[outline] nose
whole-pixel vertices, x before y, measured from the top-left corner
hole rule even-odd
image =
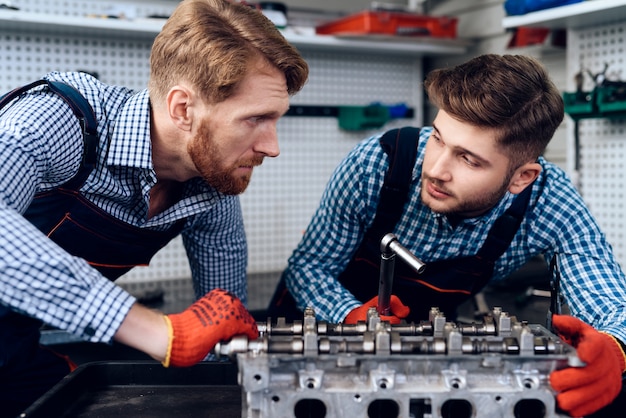
[[[257,152],[269,157],[277,157],[280,153],[278,142],[277,131],[275,126],[273,129],[268,130],[268,132],[263,134],[256,142],[254,148],[255,152]]]
[[[431,165],[430,169],[427,174],[431,177],[443,181],[450,181],[452,176],[450,169],[450,156],[444,151],[440,152],[435,155],[431,156]]]

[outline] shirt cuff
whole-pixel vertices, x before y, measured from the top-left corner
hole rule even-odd
[[[136,298],[109,280],[98,280],[90,290],[83,302],[76,313],[68,331],[83,338],[88,341],[110,343],[133,305],[136,301]]]
[[[348,314],[354,309],[362,305],[362,303],[355,299],[353,299],[343,303],[339,304],[340,308],[332,315],[331,319],[333,323],[342,323],[345,319]]]

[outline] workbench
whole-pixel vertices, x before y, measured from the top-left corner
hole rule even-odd
[[[21,416],[30,418],[47,417],[72,417],[127,418],[138,417],[165,418],[178,417],[218,417],[222,418],[241,417],[242,412],[241,399],[241,389],[237,384],[237,365],[230,362],[204,362],[189,368],[164,368],[158,361],[137,361],[94,362],[81,365],[26,410]]]

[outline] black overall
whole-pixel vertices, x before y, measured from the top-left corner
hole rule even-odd
[[[115,280],[135,266],[148,264],[153,255],[182,231],[183,220],[164,231],[145,230],[117,220],[80,195],[79,189],[94,168],[98,158],[97,122],[90,105],[79,92],[69,85],[53,81],[41,80],[8,93],[0,99],[0,109],[22,93],[42,83],[66,101],[79,119],[83,130],[84,148],[82,163],[78,173],[66,183],[55,189],[37,194],[23,216],[69,253],[84,259],[110,280]],[[0,317],[0,336],[2,340],[0,364],[0,402],[9,405],[19,403],[23,406],[27,406],[71,370],[66,359],[39,346],[39,330],[42,324],[36,319],[11,312]]]
[[[496,220],[483,246],[476,255],[427,263],[424,273],[417,274],[400,260],[396,258],[393,291],[412,310],[407,320],[416,322],[427,319],[430,308],[436,306],[452,320],[456,318],[456,308],[467,299],[481,290],[492,276],[495,262],[509,246],[522,220],[529,200],[531,187],[527,187],[514,201],[510,208]],[[380,142],[390,161],[373,223],[366,233],[358,249],[348,265],[338,278],[341,284],[359,300],[365,302],[378,295],[381,250],[380,243],[383,236],[392,231],[402,214],[407,201],[417,150],[419,130],[415,128],[393,129],[381,137]],[[295,307],[295,302],[286,288],[283,276],[269,306],[268,315],[273,317],[284,316],[289,319],[302,318],[302,312]]]

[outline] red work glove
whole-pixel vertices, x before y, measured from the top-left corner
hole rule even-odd
[[[410,308],[404,305],[398,297],[393,294],[390,299],[390,306],[392,315],[386,316],[381,314],[380,319],[383,321],[387,321],[393,324],[397,324],[401,322],[401,319],[407,317],[410,312]],[[359,321],[366,321],[369,308],[374,307],[376,308],[378,304],[378,295],[364,304],[350,311],[344,320],[344,323],[349,324],[355,324]]]
[[[213,347],[220,341],[226,341],[237,335],[246,335],[250,339],[258,339],[258,329],[255,321],[238,298],[223,289],[215,289],[208,293],[180,314],[171,314],[165,316],[170,332],[170,340],[166,357],[162,364],[166,367],[171,366],[185,367],[193,365],[204,359]]]
[[[573,367],[552,372],[550,376],[550,383],[553,389],[559,392],[556,398],[558,406],[572,416],[583,416],[591,414],[611,403],[617,396],[621,390],[622,382],[622,374],[626,365],[626,358],[619,343],[612,336],[598,331],[589,325],[574,317],[565,315],[553,315],[553,325],[562,339],[577,349],[577,354],[580,360],[587,364],[583,367]]]

